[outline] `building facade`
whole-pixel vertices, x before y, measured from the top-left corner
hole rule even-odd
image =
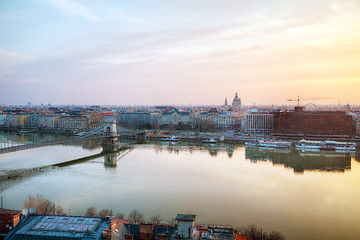
[[[62,130],[79,131],[84,131],[88,129],[88,119],[84,116],[76,115],[78,116],[63,116],[59,117],[58,122],[58,128]]]
[[[14,126],[14,124],[15,114],[7,114],[5,120],[5,125],[10,127]]]
[[[25,127],[27,126],[27,119],[28,115],[24,114],[15,114],[14,117],[14,126]]]
[[[305,137],[351,137],[353,134],[352,117],[344,112],[338,111],[329,112],[329,111],[308,112],[304,112],[300,107],[294,112],[277,112],[273,113],[274,117],[274,129],[273,133],[277,135],[283,135]]]
[[[196,116],[196,125],[199,129],[203,130],[204,129],[215,129],[232,130],[237,129],[239,124],[240,124],[239,119],[239,118],[230,108],[229,111],[220,111],[215,108],[211,108],[208,112],[204,112],[197,115]]]
[[[243,119],[244,123],[242,124],[243,126],[243,130],[247,132],[263,132],[267,133],[273,131],[273,114],[265,113],[250,113],[252,114],[247,114]]]
[[[41,128],[50,129],[54,129],[58,127],[58,120],[60,116],[58,115],[40,115],[38,118],[38,126]]]
[[[176,110],[169,112],[163,112],[159,120],[159,122],[160,126],[165,128],[171,126],[177,127],[192,128],[194,127],[194,116],[192,112],[183,112]]]
[[[6,122],[6,114],[0,114],[0,126],[4,126]]]
[[[85,115],[88,119],[89,127],[89,129],[95,129],[103,125],[104,123],[104,117],[101,113],[95,112],[91,112]]]
[[[146,128],[144,127],[150,128],[152,123],[151,118],[151,113],[149,112],[119,112],[117,115],[117,121],[120,126],[136,128],[140,127],[141,128]]]

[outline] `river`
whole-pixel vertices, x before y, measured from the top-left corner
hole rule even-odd
[[[223,144],[209,145],[192,142],[165,143],[157,141],[150,141],[144,144],[131,144],[129,149],[112,154],[108,154],[84,161],[65,164],[60,167],[53,167],[37,170],[37,167],[47,166],[100,153],[101,149],[98,139],[71,144],[52,146],[9,153],[0,154],[0,177],[21,171],[25,173],[0,182],[1,194],[6,208],[22,209],[24,201],[28,194],[40,194],[63,207],[68,214],[83,215],[88,207],[93,206],[98,210],[106,208],[128,215],[134,209],[141,211],[147,219],[157,214],[168,220],[174,218],[177,213],[192,213],[197,215],[196,223],[238,226],[245,226],[255,223],[265,231],[278,230],[288,239],[360,239],[360,154],[341,152],[303,152],[295,150],[275,150],[252,147],[245,147],[241,144]],[[35,141],[41,137],[35,133],[25,136],[15,133],[0,133],[0,140],[9,142]],[[45,135],[41,138],[61,138],[57,135]]]

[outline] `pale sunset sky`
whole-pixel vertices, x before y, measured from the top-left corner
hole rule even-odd
[[[346,104],[360,104],[360,0],[281,0],[277,1],[259,0],[135,0],[128,1],[112,0],[0,0],[0,104],[62,104],[167,105],[199,105],[222,104],[226,96],[230,103],[236,91],[244,104],[288,104],[287,98],[331,98],[317,103]]]

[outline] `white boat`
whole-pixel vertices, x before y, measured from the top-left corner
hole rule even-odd
[[[356,143],[345,142],[327,141],[329,140],[321,141],[317,141],[301,140],[296,146],[297,149],[306,150],[310,149],[315,150],[333,150],[352,151],[356,151]]]
[[[78,132],[80,133],[75,133],[74,136],[83,136],[87,133],[85,132]]]
[[[180,140],[175,137],[175,136],[171,136],[173,137],[161,138],[161,141],[167,141],[176,142]]]
[[[322,146],[322,141],[314,141],[306,140],[302,139],[304,140],[300,140],[298,144],[297,143],[295,147],[298,149],[307,149],[316,150],[320,150]]]
[[[20,131],[19,132],[19,133],[24,134],[31,133],[35,131],[36,130],[22,130]]]
[[[213,144],[218,143],[216,142],[218,141],[213,138],[209,138],[211,139],[206,139],[201,142],[204,143],[209,143]]]
[[[245,142],[245,145],[250,146],[258,146],[262,147],[277,148],[290,148],[291,146],[291,142],[278,140],[260,140],[257,142]]]
[[[326,146],[330,146],[328,147],[333,148],[336,150],[354,151],[356,151],[356,143],[344,142],[328,141],[324,141]]]

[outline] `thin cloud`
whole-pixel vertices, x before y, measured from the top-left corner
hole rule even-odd
[[[0,58],[4,58],[2,57],[9,58],[14,58],[18,60],[31,60],[35,59],[35,58],[28,56],[20,54],[14,52],[8,51],[1,49],[0,50]]]
[[[67,15],[71,15],[80,16],[89,20],[96,21],[102,21],[107,20],[95,14],[88,8],[78,3],[68,0],[46,0],[50,3],[55,6],[58,10]]]

